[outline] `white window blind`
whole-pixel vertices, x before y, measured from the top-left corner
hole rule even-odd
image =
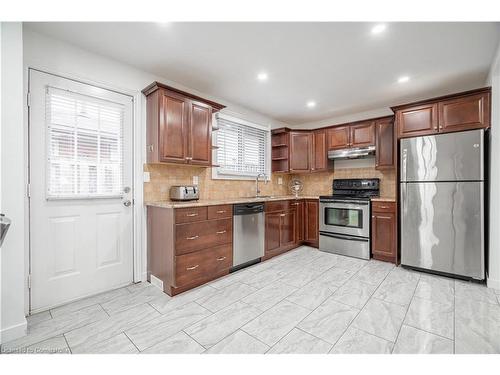
[[[57,88],[48,87],[46,93],[47,167],[47,199],[68,199],[118,197],[122,192],[123,166],[123,132],[124,110],[123,105],[105,100]]]
[[[244,120],[240,120],[236,118],[224,115],[217,115],[217,125],[219,130],[215,131],[216,147],[216,164],[219,166],[216,171],[217,177],[225,178],[254,177],[260,173],[264,173],[269,177],[268,169],[269,161],[269,131],[260,127],[252,126]]]

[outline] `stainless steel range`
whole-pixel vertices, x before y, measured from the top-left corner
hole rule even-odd
[[[330,196],[320,196],[320,203],[319,222],[320,228],[319,249],[322,251],[366,259],[370,259],[370,197],[379,197],[379,179],[335,179],[333,182],[333,194]]]

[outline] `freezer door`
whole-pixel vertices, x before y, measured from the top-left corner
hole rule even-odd
[[[483,146],[484,140],[484,129],[477,130],[428,136],[409,138],[401,140],[400,148],[401,158],[401,181],[474,181],[483,180],[484,156]]]
[[[401,263],[405,265],[479,279],[485,279],[484,256],[484,212],[483,202],[484,182],[441,182],[437,183],[402,183],[400,187],[401,195]]]

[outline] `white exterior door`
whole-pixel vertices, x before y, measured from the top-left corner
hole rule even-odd
[[[40,311],[90,295],[129,284],[133,281],[133,236],[132,177],[133,141],[132,137],[133,99],[129,96],[86,84],[30,69],[29,76],[30,105],[29,109],[30,171],[30,208],[31,312]]]

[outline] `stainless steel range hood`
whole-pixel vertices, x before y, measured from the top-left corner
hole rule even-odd
[[[375,155],[375,146],[368,146],[366,147],[352,148],[328,151],[328,159],[357,159],[370,157]]]

